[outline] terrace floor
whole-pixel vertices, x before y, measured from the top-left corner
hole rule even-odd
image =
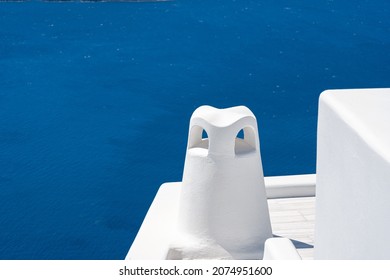
[[[297,198],[268,199],[271,222],[273,233],[276,236],[285,237],[292,240],[303,260],[308,260],[313,259],[314,232],[315,212],[315,197],[299,197]]]

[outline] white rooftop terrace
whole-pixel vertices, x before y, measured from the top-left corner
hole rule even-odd
[[[390,259],[390,245],[388,238],[390,231],[390,155],[390,89],[355,89],[353,90],[335,90],[323,92],[320,99],[317,151],[317,174],[288,176],[264,177],[264,184],[273,236],[285,237],[291,240],[302,259]],[[160,189],[130,250],[127,258],[132,259],[164,258],[167,248],[160,245],[170,243],[179,207],[179,200],[182,182],[164,184]],[[160,234],[155,234],[158,229]],[[278,252],[278,256],[284,256]]]

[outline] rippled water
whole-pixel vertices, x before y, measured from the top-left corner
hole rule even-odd
[[[124,258],[160,183],[181,180],[189,117],[196,107],[206,104],[221,108],[238,105],[247,105],[258,117],[264,171],[266,175],[315,173],[315,150],[318,95],[324,90],[335,88],[390,87],[390,1],[354,1],[350,3],[331,1],[277,1],[233,0],[191,1],[178,1],[155,3],[48,3],[44,2],[0,3],[0,259],[119,259]]]

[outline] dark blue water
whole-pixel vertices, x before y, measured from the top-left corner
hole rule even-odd
[[[150,3],[58,3],[33,2],[0,3],[0,259],[123,259],[161,182],[181,181],[189,118],[194,109],[205,103],[219,108],[246,104],[258,118],[264,171],[266,175],[314,173],[317,111],[318,95],[327,88],[390,87],[390,1],[283,1],[231,0],[193,1],[178,0],[170,2]]]

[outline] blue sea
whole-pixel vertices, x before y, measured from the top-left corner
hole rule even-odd
[[[315,173],[318,94],[327,89],[381,87],[390,87],[390,1],[340,1],[318,0],[312,1],[282,0],[278,1],[240,0],[177,0],[166,2],[106,2],[0,2],[0,259],[120,259],[124,258],[160,185],[165,182],[181,181],[190,115],[198,106],[207,104],[220,108],[246,104],[258,118],[264,172],[266,176],[309,173]]]

